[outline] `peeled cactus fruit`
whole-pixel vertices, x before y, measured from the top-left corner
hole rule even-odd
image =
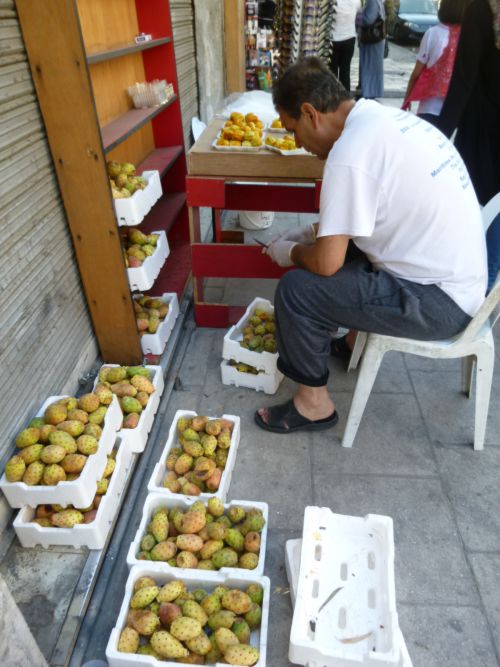
[[[251,667],[257,663],[259,659],[259,650],[252,646],[245,644],[239,644],[228,647],[224,654],[225,660],[230,664],[242,666],[242,667],[247,666]]]
[[[118,643],[118,651],[126,653],[135,653],[139,647],[140,637],[135,629],[127,627],[122,630]]]
[[[163,658],[182,658],[187,656],[190,652],[180,642],[167,631],[163,630],[154,633],[151,637],[150,642],[153,649]]]

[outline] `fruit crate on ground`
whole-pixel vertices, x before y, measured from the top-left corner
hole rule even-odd
[[[140,224],[146,215],[162,194],[162,190],[161,183],[158,171],[144,171],[141,176],[147,181],[147,185],[144,190],[138,189],[130,197],[124,198],[114,199],[114,206],[117,219],[119,226],[132,226]]]
[[[158,494],[149,494],[146,500],[140,525],[133,542],[131,543],[127,557],[129,567],[139,564],[144,563],[144,559],[139,559],[138,556],[141,551],[141,542],[147,533],[147,529],[156,511],[162,508],[168,508],[169,512],[174,508],[178,508],[185,513],[196,503],[192,499],[168,497]],[[250,570],[253,573],[261,575],[264,571],[268,524],[268,504],[259,502],[234,500],[229,503],[223,505],[225,516],[232,507],[234,512],[238,508],[242,508],[246,512],[252,508],[260,510],[265,522],[260,532],[260,548],[258,552],[258,562],[256,567]],[[235,565],[230,567],[221,567],[217,570],[207,570],[191,568],[195,571],[206,573],[210,576],[216,571],[231,573],[236,576],[243,572],[249,571],[248,568],[242,568]],[[168,570],[178,571],[181,566],[173,566],[164,560],[152,561]],[[212,539],[211,543],[221,549],[230,546],[224,540],[220,539],[223,544],[215,545],[216,540]],[[219,499],[218,508],[223,503]],[[227,552],[223,555],[233,556]],[[173,557],[173,547],[168,550],[172,552]],[[224,557],[219,553],[219,558]],[[193,544],[193,548],[198,545]],[[182,550],[178,549],[177,553]],[[202,501],[206,505],[206,501]]]
[[[227,331],[224,337],[222,357],[227,361],[232,360],[245,363],[265,372],[269,375],[275,375],[278,354],[266,351],[258,352],[242,347],[240,344],[244,337],[244,330],[253,314],[256,309],[274,316],[274,308],[270,301],[257,297],[250,303],[241,319]]]
[[[123,428],[123,422],[118,433],[124,441],[124,446],[133,453],[142,453],[145,449],[149,433],[152,427],[155,415],[157,411],[164,386],[163,372],[161,366],[144,366],[150,373],[150,380],[155,390],[150,394],[147,404],[141,411],[136,428]],[[119,368],[119,365],[109,364],[105,364],[100,368],[99,374],[103,368]],[[94,388],[99,384],[99,376],[95,379]]]
[[[179,307],[178,298],[176,293],[163,293],[160,297],[148,296],[151,299],[161,299],[168,303],[168,311],[164,319],[161,321],[156,333],[142,332],[141,339],[141,346],[144,354],[151,354],[158,355],[162,354],[172,331],[175,325],[175,322],[179,314]],[[134,295],[135,298],[142,295]]]
[[[159,236],[157,243],[156,249],[154,253],[146,258],[140,267],[127,268],[127,273],[130,286],[132,290],[149,290],[153,285],[162,267],[170,252],[168,241],[164,231],[154,231],[153,233]]]
[[[86,507],[91,503],[97,488],[97,482],[101,477],[106,465],[107,456],[111,451],[115,442],[116,434],[122,424],[122,411],[115,395],[107,409],[99,441],[97,452],[89,456],[83,469],[78,478],[72,481],[60,481],[57,485],[49,486],[38,485],[30,486],[23,482],[8,482],[4,472],[0,481],[0,485],[10,506],[14,508],[20,508],[26,505],[33,507],[43,504],[59,504],[63,506],[70,504]],[[66,396],[52,396],[47,399],[35,417],[42,417],[47,407]]]
[[[302,543],[302,539],[291,539],[286,542],[285,547],[285,561],[287,577],[289,584],[292,606],[295,606],[300,571],[300,567]],[[398,667],[412,667],[412,662],[410,657],[401,631],[399,629],[398,636],[398,640],[401,654]],[[317,663],[313,662],[309,662],[307,667],[316,667]]]
[[[166,444],[159,461],[156,465],[148,484],[148,491],[154,493],[158,493],[175,498],[181,498],[184,496],[179,493],[174,493],[163,485],[165,478],[170,471],[167,467],[167,458],[172,449],[178,446],[178,439],[179,433],[177,427],[179,419],[183,418],[190,419],[194,417],[198,417],[197,413],[192,411],[178,410],[175,415],[170,428],[168,438]],[[240,438],[240,418],[236,416],[223,414],[221,418],[213,417],[209,417],[209,420],[220,419],[229,421],[233,423],[233,427],[225,467],[222,473],[217,491],[212,492],[203,492],[191,495],[185,493],[184,497],[193,497],[207,500],[214,496],[218,497],[224,501],[228,492],[235,463],[237,450]]]
[[[109,479],[109,483],[106,493],[101,498],[94,520],[89,523],[77,524],[71,528],[45,527],[33,522],[35,515],[35,509],[27,506],[22,508],[17,515],[13,523],[14,529],[23,547],[32,547],[39,545],[46,547],[57,545],[67,545],[76,548],[86,547],[92,550],[103,549],[115,516],[121,503],[123,491],[128,471],[132,461],[132,455],[122,438],[118,436],[115,443],[116,459],[116,465]]]
[[[239,370],[236,365],[232,365],[229,361],[223,360],[220,364],[222,384],[227,385],[233,385],[237,387],[244,387],[253,389],[257,391],[262,391],[267,394],[275,394],[284,376],[280,371],[276,368],[274,373],[270,374],[260,371],[256,374]]]
[[[167,572],[158,568],[153,562],[147,564],[134,566],[131,570],[126,583],[124,598],[115,627],[111,633],[106,650],[106,657],[110,667],[154,667],[159,663],[152,655],[120,652],[118,646],[121,631],[126,627],[129,610],[130,602],[134,593],[134,585],[140,578],[149,577],[155,581],[159,588],[171,582],[184,582],[189,592],[202,589],[209,594],[218,586],[223,586],[231,589],[235,588],[245,591],[249,585],[253,584],[261,587],[263,591],[262,609],[260,627],[251,630],[249,645],[257,648],[259,652],[258,662],[249,663],[257,667],[265,667],[266,663],[268,623],[270,592],[270,582],[268,578],[250,573],[236,575],[219,572],[214,573],[208,578],[200,571],[172,570]],[[170,660],[166,657],[160,660],[162,667],[176,667],[182,659]],[[215,667],[221,666],[222,662],[216,662]]]
[[[291,632],[289,656],[291,662],[304,665],[320,665],[324,667],[348,667],[356,665],[376,665],[380,667],[395,667],[401,665],[398,618],[395,601],[393,524],[390,517],[369,514],[365,518],[334,514],[329,508],[307,507],[305,511],[298,587]]]

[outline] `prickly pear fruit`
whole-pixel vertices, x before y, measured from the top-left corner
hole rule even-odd
[[[195,430],[196,431],[203,431],[208,420],[209,419],[205,416],[196,416],[192,418],[191,423],[191,428]]]
[[[40,431],[39,442],[43,443],[47,443],[49,441],[49,437],[52,432],[56,430],[56,426],[49,424],[44,424],[40,429]]]
[[[224,627],[220,627],[215,630],[215,640],[218,647],[220,651],[224,654],[229,647],[240,643],[237,637],[229,628]]]
[[[195,654],[199,656],[203,656],[209,653],[212,647],[211,643],[207,635],[203,631],[200,635],[192,639],[186,641],[187,648]],[[205,664],[204,660],[203,662],[195,663],[193,664]]]
[[[210,435],[218,436],[220,433],[222,429],[222,424],[220,420],[216,419],[214,420],[210,420],[206,423],[205,428],[206,433]]]
[[[222,475],[222,470],[216,467],[214,471],[208,480],[206,480],[206,484],[207,490],[212,491],[217,491],[219,487]]]
[[[106,465],[102,476],[105,478],[110,477],[114,471],[116,466],[116,460],[108,456]]]
[[[158,595],[159,589],[157,586],[147,586],[136,591],[132,597],[130,603],[130,607],[133,609],[144,608],[148,606],[156,597]]]
[[[245,509],[240,506],[231,506],[228,510],[228,516],[233,523],[239,523],[245,519],[246,515]]]
[[[194,553],[200,551],[203,546],[203,542],[202,538],[197,535],[193,534],[182,534],[176,537],[176,545],[179,550],[183,550],[188,551]]]
[[[207,615],[209,617],[213,615],[221,610],[221,605],[219,597],[217,595],[209,594],[201,601],[200,605]]]
[[[189,417],[180,417],[177,423],[177,429],[179,433],[183,433],[187,428],[189,428],[191,422],[191,418]]]
[[[62,528],[70,528],[83,522],[83,514],[79,511],[75,509],[66,509],[59,512],[54,513],[51,517],[51,521],[53,525]]]
[[[161,561],[166,562],[176,554],[177,550],[176,545],[172,542],[165,541],[161,541],[152,548],[151,549],[151,560],[156,561]]]
[[[184,616],[194,619],[199,622],[202,628],[207,622],[208,618],[206,613],[199,603],[194,600],[187,600],[182,607],[182,611]]]
[[[49,486],[57,485],[61,481],[66,480],[66,474],[64,470],[60,465],[56,464],[51,464],[46,466],[43,473],[42,482],[44,485]]]
[[[147,576],[143,576],[136,580],[136,581],[133,588],[134,592],[136,592],[141,589],[146,587],[155,586],[156,586],[156,581],[152,578]]]
[[[49,464],[58,463],[63,460],[66,455],[66,451],[63,446],[57,445],[49,445],[44,447],[43,451],[41,453],[40,458],[43,463]]]
[[[107,492],[109,484],[109,479],[103,478],[97,481],[96,495],[103,495]]]
[[[202,626],[198,620],[185,616],[178,617],[171,623],[170,632],[175,638],[184,641],[191,639],[200,635],[202,631]]]
[[[207,504],[208,511],[211,515],[215,517],[221,517],[224,513],[224,505],[222,501],[218,498],[214,497],[215,498],[210,498]],[[220,538],[215,538],[218,539]]]
[[[80,473],[83,469],[87,461],[87,457],[82,454],[67,454],[61,462],[61,466],[66,473],[75,474]]]
[[[163,512],[157,511],[154,515],[151,522],[150,527],[150,531],[158,543],[167,539],[169,530],[169,523],[168,516]]]
[[[181,568],[188,568],[192,569],[197,568],[198,560],[194,553],[187,551],[180,551],[176,557],[176,565]]]
[[[250,667],[256,664],[259,659],[259,650],[252,646],[245,644],[240,644],[238,645],[231,645],[224,653],[225,660],[230,664]]]
[[[98,408],[100,404],[99,398],[97,394],[93,393],[88,393],[81,396],[78,401],[78,408],[88,413],[94,412]]]
[[[164,585],[160,590],[157,596],[157,598],[160,603],[165,602],[171,602],[176,599],[187,590],[186,589],[184,582],[178,580],[176,581],[171,581]]]
[[[244,539],[244,547],[245,551],[255,553],[259,553],[260,548],[261,538],[259,533],[255,531],[251,531],[247,533]]]
[[[152,534],[146,534],[142,539],[140,545],[141,550],[146,551],[150,551],[156,545],[156,541]]]
[[[200,440],[200,436],[198,432],[191,428],[188,428],[182,432],[182,436],[184,440],[188,441],[190,440],[199,442]]]
[[[53,403],[46,408],[44,415],[44,420],[46,424],[50,424],[55,426],[59,423],[64,421],[67,417],[67,409],[65,405],[58,403]]]
[[[244,569],[252,570],[256,568],[260,559],[256,553],[247,552],[240,556],[238,563],[238,566]]]
[[[187,482],[181,485],[181,493],[185,495],[192,496],[196,496],[200,495],[201,491],[200,487],[197,485],[191,482]]]
[[[176,617],[182,616],[182,609],[176,604],[172,602],[164,602],[160,604],[158,615],[163,626],[169,627]]]
[[[35,445],[38,441],[40,433],[40,429],[36,427],[30,427],[21,431],[17,436],[15,442],[16,446],[20,449],[33,445]]]
[[[192,534],[196,533],[203,528],[206,524],[206,520],[205,515],[200,512],[189,510],[182,517],[182,519],[179,532],[187,534]]]
[[[28,465],[22,478],[22,480],[26,485],[32,486],[40,484],[42,479],[45,466],[41,461],[34,461]]]
[[[127,429],[131,429],[136,428],[138,424],[140,419],[140,415],[137,413],[133,412],[125,416],[122,427]]]
[[[165,630],[161,630],[156,632],[151,636],[150,643],[153,649],[163,658],[183,658],[188,656],[189,652],[178,640]]]
[[[77,408],[69,411],[68,410],[67,419],[72,421],[76,420],[81,422],[85,425],[88,421],[88,414],[84,411]],[[65,422],[60,422],[63,423]]]
[[[118,643],[118,651],[126,653],[135,653],[139,647],[140,637],[138,633],[134,628],[127,627],[122,630]]]
[[[204,451],[203,447],[201,443],[194,440],[188,440],[183,443],[183,448],[185,452],[194,458],[200,457],[203,455]]]
[[[255,629],[260,625],[262,613],[261,607],[257,603],[252,603],[251,609],[244,615],[245,620],[249,625],[251,629]]]
[[[237,530],[233,528],[227,528],[224,535],[224,540],[230,547],[236,551],[241,552],[243,551],[244,543],[244,538],[242,534]]]
[[[247,587],[246,592],[249,596],[253,603],[255,603],[258,605],[262,604],[263,596],[263,589],[261,585],[256,583],[252,583]]]
[[[250,597],[242,591],[235,589],[231,589],[222,596],[221,603],[223,607],[232,611],[237,615],[241,616],[250,610],[252,603]]]
[[[107,408],[106,406],[101,406],[89,414],[89,422],[95,424],[99,425],[103,423],[106,414]]]
[[[149,394],[143,391],[139,391],[135,396],[136,400],[138,400],[143,408],[147,406],[149,399]],[[129,413],[132,414],[137,414],[135,413]]]
[[[113,394],[112,389],[104,385],[99,385],[95,388],[94,392],[98,397],[101,405],[107,406],[111,404],[113,398]]]
[[[157,659],[161,659],[161,657],[152,647],[149,643],[145,644],[139,647],[136,653],[140,655],[146,655],[151,656]]]
[[[84,435],[90,435],[98,440],[99,440],[102,434],[102,430],[100,426],[98,424],[92,423],[87,423],[84,430]]]
[[[133,627],[140,635],[147,636],[151,635],[157,630],[160,625],[160,620],[156,614],[148,610],[141,610],[140,612],[134,615],[132,623]]]
[[[245,644],[249,643],[251,634],[250,628],[247,622],[243,619],[237,618],[233,624],[231,629],[238,638],[241,644]]]
[[[237,566],[238,562],[238,556],[237,552],[230,548],[226,547],[214,553],[212,557],[212,561],[217,569],[224,567],[233,567]]]
[[[36,428],[40,429],[45,423],[42,417],[34,417],[29,423],[28,428]]]
[[[127,367],[108,367],[105,377],[101,377],[101,371],[99,375],[101,381],[106,381],[112,384],[119,382],[127,377]]]
[[[133,366],[127,368],[127,374],[129,378],[139,375],[143,376],[149,379],[150,379],[151,375],[151,373],[149,369],[143,366]]]
[[[223,627],[227,628],[231,628],[234,622],[235,618],[235,614],[228,610],[221,610],[209,616],[208,621],[208,626],[213,630]]]
[[[151,381],[147,378],[141,375],[134,375],[130,381],[131,385],[136,388],[137,391],[143,391],[148,394],[152,394],[155,390],[155,389]]]
[[[59,431],[56,429],[49,434],[48,438],[48,442],[52,445],[63,447],[67,453],[73,453],[77,451],[77,444],[74,438],[69,434],[64,431]]]
[[[82,421],[76,420],[71,420],[69,419],[62,422],[57,425],[56,429],[63,431],[75,438],[82,434],[85,426]]]
[[[229,449],[231,442],[231,435],[229,431],[222,431],[217,438],[218,446],[220,448],[224,450],[225,450]]]
[[[77,440],[77,447],[79,452],[88,456],[96,453],[98,448],[98,443],[97,439],[92,436],[88,435],[81,435]]]
[[[205,456],[211,456],[215,453],[217,446],[217,437],[209,435],[206,435],[201,437],[201,442]]]
[[[193,458],[189,454],[185,453],[178,457],[174,465],[175,472],[179,475],[183,475],[190,470],[193,462]]]
[[[128,381],[123,381],[111,385],[110,389],[112,393],[113,393],[119,397],[135,397],[137,393],[137,389],[131,385]]]
[[[247,516],[241,528],[241,531],[244,536],[246,536],[248,532],[260,532],[265,524],[265,520],[262,514],[255,514],[251,516]]]
[[[20,451],[19,455],[27,465],[28,465],[40,459],[40,455],[44,448],[44,445],[40,444],[34,444],[24,448]]]

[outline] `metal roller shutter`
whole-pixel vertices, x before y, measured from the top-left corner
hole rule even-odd
[[[182,117],[184,138],[186,150],[191,146],[191,120],[193,116],[199,116],[197,72],[194,27],[193,0],[171,0],[170,5],[178,82]]]
[[[3,435],[0,447],[0,459],[10,454],[15,433],[49,395],[77,389],[79,375],[88,371],[97,358],[97,348],[81,285],[68,228],[42,120],[39,110],[13,0],[0,0],[0,201],[0,246],[1,250],[0,275],[1,304],[0,311],[0,364],[3,378],[8,379],[8,391],[3,392],[0,404],[0,419]]]

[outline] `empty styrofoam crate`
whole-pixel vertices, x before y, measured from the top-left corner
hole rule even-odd
[[[278,355],[277,353],[264,352],[257,352],[241,347],[240,342],[243,338],[243,331],[254,310],[258,308],[270,313],[274,313],[274,308],[270,301],[257,297],[248,306],[244,314],[240,320],[228,330],[224,337],[222,355],[223,359],[228,361],[232,359],[238,362],[243,362],[248,364],[271,375],[275,374]]]
[[[219,497],[222,501],[226,498],[228,491],[236,458],[236,453],[240,438],[240,418],[236,416],[224,414],[221,418],[229,420],[234,423],[226,466],[222,474],[220,484],[218,489],[215,493],[204,492],[197,496],[188,496],[178,493],[173,493],[167,488],[163,487],[163,481],[168,471],[166,467],[166,461],[168,454],[172,448],[178,446],[178,438],[177,423],[180,417],[193,417],[198,415],[195,411],[179,410],[175,413],[169,432],[167,442],[159,460],[154,469],[148,484],[148,492],[159,493],[176,498],[192,498],[206,500],[212,497]],[[218,417],[209,417],[209,419],[215,419]]]
[[[168,241],[164,231],[156,231],[151,232],[159,236],[155,252],[150,256],[145,259],[140,267],[127,268],[127,273],[130,286],[132,290],[148,290],[153,286],[154,282],[159,274],[162,267],[170,252]]]
[[[140,414],[139,422],[136,428],[132,429],[128,429],[120,428],[119,434],[125,442],[125,446],[133,453],[139,453],[143,452],[146,446],[148,435],[152,427],[155,415],[157,411],[164,386],[163,372],[161,366],[145,366],[151,372],[151,381],[156,390],[150,396],[147,405]],[[108,367],[119,366],[114,364],[103,364]],[[99,378],[97,377],[94,384],[94,388],[99,382]]]
[[[63,506],[70,504],[86,507],[90,504],[96,492],[97,482],[101,477],[105,467],[108,455],[112,449],[116,438],[116,433],[122,424],[122,412],[116,396],[113,396],[112,402],[108,407],[103,425],[98,449],[96,453],[88,457],[86,464],[78,478],[72,481],[63,481],[54,486],[46,486],[40,485],[30,486],[22,482],[8,482],[4,473],[0,481],[0,485],[10,506],[14,508],[20,508],[26,505],[33,507],[42,504],[59,504]],[[53,396],[48,398],[37,413],[36,417],[42,417],[47,406],[66,396]]]
[[[173,569],[169,570],[159,569],[157,563],[150,562],[134,566],[131,570],[125,586],[125,594],[116,624],[111,633],[106,650],[106,657],[110,667],[156,667],[159,663],[163,667],[175,667],[179,666],[179,660],[171,661],[165,660],[157,661],[153,656],[118,652],[118,644],[120,633],[125,626],[135,582],[142,577],[152,577],[161,587],[170,581],[182,580],[190,591],[202,588],[210,594],[216,586],[223,586],[245,590],[252,583],[260,584],[263,589],[262,615],[260,627],[251,632],[250,644],[259,649],[259,659],[254,667],[266,667],[267,641],[270,594],[270,581],[267,577],[240,570],[237,574],[222,572],[210,572],[206,571]],[[213,667],[222,667],[222,663],[218,662]]]
[[[43,527],[32,521],[35,515],[35,509],[28,506],[23,507],[17,515],[13,523],[14,529],[23,547],[32,547],[40,545],[46,548],[55,545],[67,545],[75,548],[86,547],[90,549],[103,549],[115,516],[118,511],[128,471],[132,461],[132,454],[119,435],[115,443],[116,455],[116,466],[109,480],[109,485],[106,493],[102,497],[95,519],[90,523],[77,525],[71,528]]]
[[[138,190],[130,197],[122,199],[113,199],[115,212],[119,226],[132,226],[140,224],[155,202],[161,197],[162,193],[161,183],[158,171],[144,171],[142,176],[147,182],[146,188],[142,190]]]
[[[234,366],[230,365],[228,361],[224,360],[220,364],[221,372],[222,384],[227,385],[233,385],[237,387],[244,387],[253,389],[257,391],[262,391],[267,394],[275,394],[284,376],[276,367],[274,373],[269,374],[262,371],[256,375],[251,373],[241,372]]]
[[[184,512],[188,510],[196,500],[191,497],[181,496],[171,496],[167,497],[162,494],[152,493],[147,496],[143,511],[141,522],[134,539],[130,546],[127,558],[127,562],[130,568],[134,565],[144,563],[144,561],[136,559],[140,550],[140,545],[142,538],[147,534],[147,526],[150,522],[155,510],[162,507],[168,508],[169,510],[175,507],[179,508]],[[231,507],[241,506],[246,510],[253,508],[260,509],[266,522],[261,532],[261,541],[258,566],[250,572],[261,575],[264,571],[265,557],[267,541],[268,521],[269,512],[267,503],[252,501],[233,500],[224,505],[226,511]],[[237,574],[243,571],[249,572],[238,567],[231,568],[221,568],[218,572],[231,572]],[[176,567],[173,567],[166,562],[156,562],[168,570],[180,570]],[[191,571],[198,571],[194,569]]]
[[[145,332],[141,337],[141,346],[144,354],[151,354],[160,355],[165,348],[166,344],[175,325],[175,322],[179,314],[179,307],[178,298],[176,293],[165,293],[158,297],[151,296],[150,298],[160,298],[167,302],[169,306],[167,314],[160,324],[155,334]]]
[[[365,518],[334,514],[329,508],[307,507],[305,511],[299,577],[290,639],[289,660],[294,663],[318,667],[345,667],[358,666],[397,667],[401,665],[398,616],[395,603],[393,525],[390,517],[369,514]]]
[[[300,569],[300,564],[302,544],[302,539],[292,539],[285,542],[285,563],[292,605],[294,606],[296,600]],[[400,656],[398,667],[412,667],[412,662],[408,652],[404,638],[400,630],[398,633],[399,638]],[[323,663],[321,660],[319,663],[313,662],[307,662],[308,667],[322,667]]]

